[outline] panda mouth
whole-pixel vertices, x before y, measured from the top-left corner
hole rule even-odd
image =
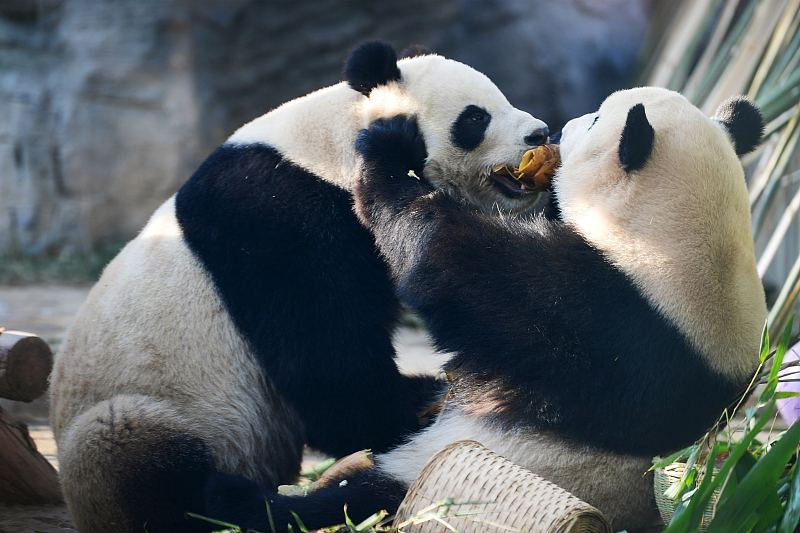
[[[498,190],[505,195],[511,198],[518,198],[532,194],[537,195],[541,192],[534,189],[523,188],[523,184],[519,181],[495,172],[491,172],[488,176]]]

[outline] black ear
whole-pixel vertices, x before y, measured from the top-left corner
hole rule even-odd
[[[724,126],[733,140],[736,154],[741,156],[752,151],[761,143],[764,131],[764,122],[760,110],[747,98],[743,96],[733,96],[720,105],[712,118]]]
[[[388,43],[376,40],[364,42],[352,51],[345,63],[343,74],[345,79],[353,89],[367,96],[374,88],[400,79],[401,75],[397,65],[397,55],[395,49]]]
[[[403,59],[434,54],[431,50],[423,45],[415,44],[404,49],[401,53],[400,58]]]
[[[642,168],[646,162],[652,151],[654,139],[654,130],[646,117],[644,105],[640,103],[634,106],[629,110],[625,125],[620,139],[619,154],[619,160],[621,165],[628,173]]]

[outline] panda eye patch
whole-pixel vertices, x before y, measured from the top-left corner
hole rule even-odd
[[[475,149],[482,142],[486,130],[491,120],[491,115],[484,109],[475,105],[468,105],[462,111],[451,127],[451,137],[454,144],[463,149],[469,151]]]

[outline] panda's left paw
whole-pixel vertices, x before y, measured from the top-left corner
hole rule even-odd
[[[424,140],[420,132],[415,117],[396,116],[389,119],[380,119],[373,123],[370,127],[359,132],[355,145],[356,152],[362,157],[362,179],[376,179],[409,177],[421,179],[427,154]]]

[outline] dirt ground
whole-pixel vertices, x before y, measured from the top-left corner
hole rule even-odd
[[[56,286],[0,286],[0,326],[8,330],[19,330],[37,334],[57,350],[74,315],[87,296],[89,289],[82,287]],[[0,533],[61,533],[76,532],[70,520],[65,506],[11,506],[0,503]],[[27,404],[0,399],[0,406],[8,412],[17,420],[26,423],[39,451],[58,469],[55,443],[48,421],[46,397]],[[434,372],[446,357],[434,353],[425,334],[417,329],[401,327],[395,339],[402,371],[410,373]],[[308,449],[304,459],[305,466],[324,460],[325,456]]]

